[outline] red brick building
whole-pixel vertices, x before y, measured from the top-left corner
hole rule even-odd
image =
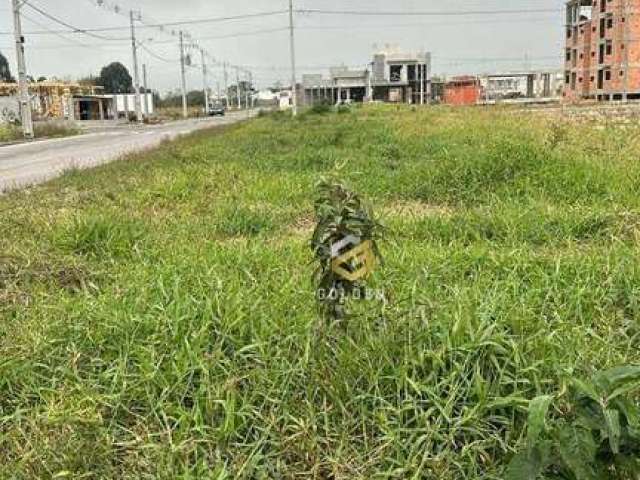
[[[445,84],[444,89],[444,96],[443,100],[445,104],[456,105],[475,105],[478,101],[480,97],[481,88],[479,79],[474,76],[462,76],[458,77],[455,77]]]
[[[571,0],[566,3],[565,87],[563,96],[568,100],[590,99],[613,100],[640,99],[640,0]]]

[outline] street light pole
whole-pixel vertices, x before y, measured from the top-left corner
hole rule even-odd
[[[22,31],[19,0],[12,0],[12,4],[14,17],[14,30],[18,70],[19,96],[20,110],[23,132],[25,138],[30,139],[34,138],[34,133],[31,108],[31,104],[28,87],[26,71],[26,65],[24,53],[24,38]]]
[[[148,80],[147,69],[147,65],[143,63],[143,79],[144,97],[144,113],[147,117],[148,116],[150,115],[149,95]]]
[[[230,108],[230,103],[228,85],[228,79],[227,62],[224,62],[223,65],[224,73],[223,71],[224,77],[224,88],[225,106],[227,109]]]
[[[179,35],[180,43],[180,53],[181,75],[182,101],[183,111],[183,118],[188,118],[187,94],[186,87],[186,80],[185,61],[186,63],[184,48],[184,34],[181,30]]]
[[[289,0],[289,18],[290,40],[291,73],[292,102],[292,110],[293,116],[296,116],[298,111],[296,70],[295,51],[294,17],[293,16],[293,0]]]
[[[209,95],[208,90],[207,71],[207,67],[205,59],[205,53],[203,48],[200,49],[201,55],[202,64],[203,78],[203,90],[204,94],[205,112],[206,116],[209,112]]]
[[[239,111],[241,108],[241,99],[240,86],[239,67],[235,67],[236,73],[236,77],[237,103],[237,107]]]

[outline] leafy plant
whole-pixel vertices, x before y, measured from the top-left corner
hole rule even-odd
[[[341,277],[332,270],[332,245],[349,236],[357,237],[362,241],[371,241],[373,252],[376,258],[380,257],[376,242],[382,226],[374,219],[373,211],[362,200],[359,196],[340,183],[327,180],[323,180],[317,185],[318,197],[315,203],[315,212],[317,225],[312,238],[311,247],[319,264],[314,274],[318,289],[319,297],[324,312],[334,318],[343,318],[345,314],[343,307],[347,297],[351,296],[355,291],[364,292],[365,287],[362,281],[349,281]]]
[[[548,472],[552,477],[573,480],[630,480],[640,478],[640,409],[633,400],[632,393],[640,389],[640,366],[626,366],[598,373],[590,381],[572,380],[570,402],[557,410],[564,412],[552,425],[547,425],[546,419],[554,398],[550,396],[541,396],[530,402],[526,448],[514,457],[508,467],[506,480],[534,480]]]

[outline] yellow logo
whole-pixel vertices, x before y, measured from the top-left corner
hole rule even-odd
[[[375,267],[375,258],[372,241],[368,240],[361,242],[360,239],[354,236],[349,236],[332,246],[332,259],[331,266],[334,273],[346,280],[351,282],[355,282],[370,275]],[[339,253],[348,247],[354,247],[344,253]]]

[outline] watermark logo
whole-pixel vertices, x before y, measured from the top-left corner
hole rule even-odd
[[[375,267],[375,255],[373,251],[373,243],[369,240],[362,241],[360,238],[353,235],[350,235],[331,245],[331,268],[334,273],[341,278],[350,282],[356,282],[367,277],[372,274]]]

